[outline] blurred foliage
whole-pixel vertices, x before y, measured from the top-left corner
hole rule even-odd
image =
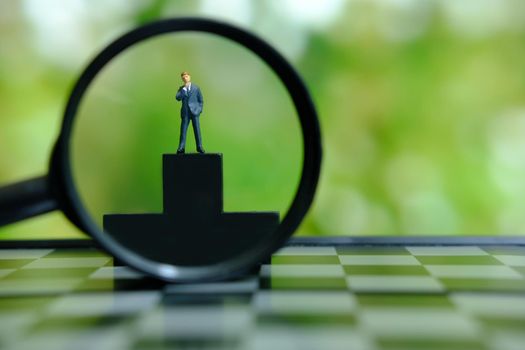
[[[1,1],[0,6],[0,183],[8,183],[46,173],[49,155],[60,126],[63,107],[74,80],[95,54],[117,36],[139,24],[163,17],[198,16],[224,20],[252,31],[277,48],[297,68],[308,86],[318,109],[324,138],[324,159],[322,176],[316,200],[298,235],[417,235],[525,234],[525,66],[525,3],[519,0],[421,0],[229,1],[67,1]],[[206,150],[224,153],[225,210],[279,210],[283,216],[295,189],[301,164],[300,133],[291,102],[276,76],[250,53],[220,38],[194,34],[183,34],[154,40],[123,54],[98,77],[81,109],[74,165],[81,189],[94,212],[111,210],[160,210],[160,153],[173,152],[178,138],[179,106],[173,99],[181,70],[189,70],[205,95],[205,111],[201,120]],[[0,229],[3,238],[83,237],[57,212]],[[194,147],[190,129],[188,150]]]

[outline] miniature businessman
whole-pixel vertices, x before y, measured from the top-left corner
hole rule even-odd
[[[203,108],[203,98],[199,87],[191,82],[191,75],[185,71],[181,73],[181,77],[184,84],[178,90],[176,94],[176,101],[182,101],[181,112],[180,142],[176,153],[185,153],[186,136],[187,130],[190,121],[191,119],[197,148],[197,152],[201,153],[205,153],[205,152],[202,146],[202,141],[199,122],[199,117]]]

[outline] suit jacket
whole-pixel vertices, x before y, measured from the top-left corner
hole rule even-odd
[[[189,92],[186,91],[182,88],[185,86],[181,86],[177,92],[176,96],[176,100],[182,101],[181,112],[181,118],[189,117],[194,116],[198,116],[201,114],[203,107],[203,99],[202,94],[199,87],[195,84],[191,82],[191,88]]]

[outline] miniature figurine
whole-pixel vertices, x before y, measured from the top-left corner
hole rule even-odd
[[[182,101],[181,112],[181,116],[180,139],[177,154],[185,153],[186,134],[190,119],[192,123],[198,153],[205,153],[205,152],[202,146],[202,141],[199,122],[199,117],[203,108],[203,97],[200,88],[195,84],[191,82],[191,75],[185,71],[181,73],[181,78],[184,84],[178,90],[176,94],[176,101]]]

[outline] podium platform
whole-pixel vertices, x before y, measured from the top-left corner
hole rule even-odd
[[[184,266],[196,266],[213,264],[238,255],[273,233],[279,224],[279,212],[223,212],[223,185],[222,154],[163,154],[163,213],[127,214],[106,214],[103,218],[104,230],[122,245],[155,261]]]

